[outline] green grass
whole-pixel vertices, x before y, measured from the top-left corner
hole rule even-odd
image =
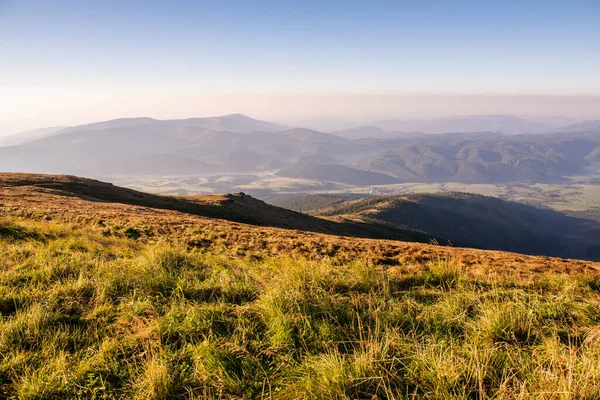
[[[344,264],[278,257],[255,260],[227,253],[215,254],[189,248],[175,239],[148,241],[105,235],[91,228],[81,229],[49,223],[2,221],[0,227],[0,398],[46,399],[81,398],[147,398],[381,399],[476,399],[507,398],[530,399],[599,399],[600,391],[600,285],[597,277],[554,275],[539,276],[534,282],[521,282],[508,273],[474,276],[466,273],[458,261],[446,260],[389,273],[382,268],[354,262]]]

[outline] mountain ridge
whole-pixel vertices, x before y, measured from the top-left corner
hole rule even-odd
[[[0,147],[0,169],[6,171],[63,173],[104,178],[108,176],[157,176],[212,175],[226,173],[272,174],[293,168],[295,163],[316,162],[341,165],[375,174],[371,182],[363,179],[355,181],[362,185],[381,184],[381,175],[388,175],[399,182],[456,182],[479,183],[516,182],[563,182],[568,176],[586,173],[591,163],[596,163],[595,149],[600,147],[600,131],[517,135],[508,136],[495,132],[486,131],[433,134],[402,134],[398,132],[384,132],[380,128],[364,127],[373,135],[377,134],[383,137],[360,138],[360,127],[355,139],[303,128],[291,128],[237,114],[227,116],[176,120],[157,120],[147,117],[112,120],[63,129],[24,144]],[[516,117],[496,117],[513,122]],[[355,172],[366,177],[366,172]]]
[[[304,214],[273,206],[240,192],[232,194],[176,196],[150,194],[118,186],[98,180],[68,175],[53,175],[0,172],[0,193],[9,189],[16,193],[19,188],[23,195],[31,196],[33,192],[39,195],[49,194],[69,198],[78,198],[85,201],[120,204],[137,207],[167,210],[200,217],[221,219],[250,225],[307,231],[334,235],[360,237],[390,239],[400,239],[410,241],[427,241],[432,237],[418,232],[404,229],[391,229],[384,225],[355,223],[350,221],[341,223]]]

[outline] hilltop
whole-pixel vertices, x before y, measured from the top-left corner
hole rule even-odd
[[[574,261],[509,253],[415,243],[419,241],[427,242],[434,238],[442,245],[445,238],[433,236],[418,230],[403,229],[388,222],[364,221],[354,215],[347,219],[330,210],[326,219],[295,212],[272,206],[249,196],[238,194],[198,196],[161,196],[148,194],[89,179],[67,176],[1,173],[0,178],[0,215],[43,221],[47,220],[84,226],[91,225],[106,233],[150,240],[169,235],[200,243],[208,248],[220,248],[224,244],[244,249],[249,254],[272,254],[273,248],[302,256],[337,257],[347,260],[357,256],[389,264],[401,263],[408,259],[424,261],[449,256],[461,258],[466,264],[473,264],[484,258],[492,265],[510,266],[526,273],[533,266],[541,270],[573,268],[577,270],[594,264],[586,261]],[[377,197],[364,199],[372,202]],[[361,200],[349,200],[349,204]],[[524,266],[522,260],[528,260]]]
[[[419,232],[398,228],[392,228],[382,224],[365,224],[349,221],[335,222],[273,206],[240,192],[232,194],[193,196],[173,196],[149,194],[117,186],[102,181],[66,175],[50,175],[11,173],[0,173],[0,199],[8,204],[19,205],[28,208],[32,203],[39,207],[44,207],[52,215],[71,214],[75,205],[79,206],[81,214],[86,215],[83,210],[89,211],[87,218],[113,212],[115,220],[127,213],[134,216],[160,210],[177,212],[182,217],[196,216],[255,225],[322,233],[334,235],[394,239],[413,241],[427,241],[432,237]]]
[[[243,193],[194,196],[173,196],[148,194],[95,180],[71,176],[0,173],[0,199],[6,211],[8,205],[21,209],[28,215],[32,215],[32,207],[47,217],[68,221],[83,219],[89,221],[107,220],[117,222],[130,218],[140,222],[148,218],[165,221],[153,226],[151,231],[193,223],[194,218],[201,218],[213,225],[218,221],[220,226],[226,222],[239,223],[260,227],[279,228],[278,237],[287,230],[348,237],[399,240],[406,242],[428,242],[434,240],[443,245],[496,250],[504,250],[537,255],[599,260],[600,254],[597,244],[600,237],[600,226],[596,221],[569,216],[552,210],[506,201],[491,197],[463,193],[421,194],[353,198],[345,196],[291,196],[266,203]]]

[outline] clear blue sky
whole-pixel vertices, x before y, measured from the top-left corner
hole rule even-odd
[[[199,93],[205,96],[238,95],[316,95],[369,94],[374,95],[443,94],[600,96],[600,1],[397,1],[391,2],[313,1],[61,1],[0,0],[0,106],[22,119],[48,97],[64,102],[66,115],[71,104],[94,104],[121,95],[167,99],[168,95],[188,96]],[[39,114],[57,113],[63,109],[55,105]]]

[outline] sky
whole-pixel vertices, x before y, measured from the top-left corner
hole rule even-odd
[[[479,114],[559,114],[581,119],[600,118],[600,0],[586,1],[357,1],[134,1],[0,0],[0,135],[46,126],[76,124],[121,117],[146,116],[157,118],[179,118],[241,113],[264,119],[279,120],[327,116],[357,120]]]

